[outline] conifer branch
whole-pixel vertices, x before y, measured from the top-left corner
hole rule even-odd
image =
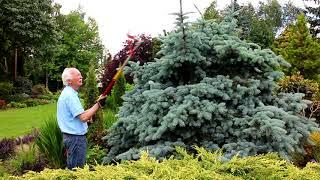
[[[180,15],[181,26],[183,37],[184,42],[186,42],[186,37],[185,33],[184,20],[183,13],[182,4],[182,0],[180,0],[180,12],[179,17]]]

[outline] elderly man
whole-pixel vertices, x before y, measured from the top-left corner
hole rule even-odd
[[[70,170],[75,167],[83,167],[85,163],[86,159],[86,155],[87,145],[86,135],[88,127],[87,122],[90,121],[99,108],[104,106],[105,102],[105,97],[100,96],[96,103],[90,109],[84,110],[82,105],[78,96],[78,90],[82,84],[82,78],[81,74],[78,69],[74,68],[66,68],[62,74],[62,80],[65,87],[62,92],[58,100],[57,107],[57,118],[59,127],[63,134],[63,140],[64,146],[66,150],[67,160],[67,166]]]

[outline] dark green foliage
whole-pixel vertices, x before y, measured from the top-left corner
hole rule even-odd
[[[153,38],[152,39],[152,57],[150,58],[152,61],[156,59],[157,58],[158,60],[161,56],[162,55],[157,53],[160,51],[162,43],[160,39],[156,37],[155,37]]]
[[[313,37],[318,38],[319,38],[318,36],[320,32],[320,6],[313,7],[307,6],[306,9],[305,13],[307,16],[308,22],[310,26],[310,32]]]
[[[94,63],[91,63],[91,65],[87,74],[87,77],[85,81],[85,92],[84,97],[85,105],[85,109],[87,109],[93,106],[96,102],[95,102],[99,95],[97,84],[97,82]],[[103,114],[102,110],[98,110],[96,114],[92,117],[93,122],[89,127],[88,134],[87,138],[88,136],[89,145],[95,144],[99,144],[99,145],[103,144],[101,139],[105,134],[105,126],[103,118]]]
[[[6,82],[1,82],[0,85],[0,99],[7,101],[11,100],[10,99],[10,97],[13,93],[14,88],[12,83]]]
[[[30,99],[30,96],[24,93],[20,93],[22,94],[15,94],[11,96],[10,101],[15,102],[22,102],[28,99],[29,97]]]
[[[97,81],[95,73],[95,68],[94,63],[90,63],[91,65],[89,68],[89,70],[86,75],[85,84],[84,98],[85,108],[86,109],[90,108],[91,106],[95,104],[96,99],[97,99],[99,94],[97,85]]]
[[[303,94],[290,94],[282,93],[277,95],[273,93],[278,81],[284,74],[279,70],[281,66],[289,66],[288,63],[268,49],[262,49],[256,44],[244,42],[234,35],[236,24],[230,17],[220,23],[201,20],[190,27],[185,22],[181,12],[179,18],[178,29],[164,38],[162,48],[160,52],[163,56],[160,60],[142,66],[132,63],[128,72],[134,74],[135,80],[135,88],[124,96],[124,102],[119,113],[119,120],[110,128],[109,133],[106,137],[110,150],[103,162],[109,162],[113,160],[138,159],[141,150],[147,150],[150,155],[160,159],[175,152],[174,146],[182,146],[191,151],[194,145],[202,146],[210,150],[223,149],[227,159],[237,154],[241,156],[253,155],[270,152],[278,152],[281,157],[289,159],[292,152],[303,152],[302,141],[306,139],[312,131],[317,129],[317,125],[299,113],[308,106],[303,99]]]
[[[288,23],[292,21],[293,12],[287,9],[285,13],[291,16],[287,19],[283,15],[283,9],[277,0],[269,0],[266,2],[259,1],[259,8],[254,8],[250,1],[248,4],[240,5],[237,0],[235,0],[232,4],[227,7],[223,13],[227,15],[230,9],[236,12],[235,18],[237,19],[237,24],[239,29],[241,30],[239,34],[240,39],[250,41],[248,42],[253,42],[259,45],[263,48],[270,48],[273,42],[277,32],[281,29],[283,24]]]
[[[251,23],[250,21],[252,27],[254,27],[255,28],[250,28],[250,33],[245,39],[258,44],[263,48],[270,48],[274,41],[274,34],[267,21],[256,19],[252,19]]]
[[[27,78],[23,77],[20,76],[19,78],[18,76],[14,83],[14,89],[15,93],[23,93],[31,95],[29,94],[31,94],[32,86],[32,81]]]
[[[51,168],[62,168],[65,166],[64,161],[65,158],[63,154],[63,140],[61,131],[59,128],[56,118],[54,116],[50,116],[39,129],[39,135],[35,142],[38,148],[40,153],[48,160],[48,163]]]
[[[14,154],[15,146],[16,144],[14,139],[11,139],[5,138],[0,141],[0,159],[3,160],[9,157]]]
[[[115,101],[118,107],[122,105],[123,100],[122,97],[125,93],[125,88],[126,82],[124,74],[122,73],[116,83],[113,88],[112,96],[114,96]]]
[[[126,82],[125,77],[123,73],[122,73],[119,78],[115,84],[113,88],[110,96],[108,97],[107,98],[106,108],[113,110],[115,112],[117,111],[120,106],[121,106],[123,101],[122,97],[125,93],[126,87],[125,88]]]
[[[32,53],[32,50],[44,43],[50,39],[52,39],[52,35],[55,34],[54,21],[53,22],[51,0],[2,0],[0,4],[0,61],[1,65],[7,64],[7,67],[7,68],[1,68],[0,73],[6,74],[7,78],[10,73],[15,74],[14,72],[18,71],[19,75],[23,75],[24,63]],[[17,49],[17,63],[14,63],[15,52]],[[8,67],[14,67],[15,64],[17,64],[18,69],[14,70]]]

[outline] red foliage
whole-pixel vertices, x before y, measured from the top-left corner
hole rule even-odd
[[[0,99],[0,109],[5,108],[6,104],[5,100]]]
[[[140,66],[147,62],[152,61],[152,38],[143,34],[141,34],[135,39],[134,40],[130,38],[125,41],[124,44],[124,48],[117,53],[113,58],[114,59],[110,61],[105,65],[104,72],[104,73],[101,80],[103,89],[105,89],[110,81],[111,81],[116,72],[118,67],[126,60],[129,54],[130,49],[131,49],[137,44],[138,40],[142,41],[143,43],[137,48],[133,58],[130,60],[136,62],[140,62]],[[132,83],[132,77],[126,76],[126,78],[127,82]]]

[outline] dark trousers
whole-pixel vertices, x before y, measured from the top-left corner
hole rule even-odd
[[[66,151],[66,155],[67,161],[66,159],[67,164],[67,168],[71,169],[76,167],[80,167],[83,168],[85,164],[86,160],[87,143],[86,136],[84,135],[72,135],[63,133],[63,141],[64,147]]]

